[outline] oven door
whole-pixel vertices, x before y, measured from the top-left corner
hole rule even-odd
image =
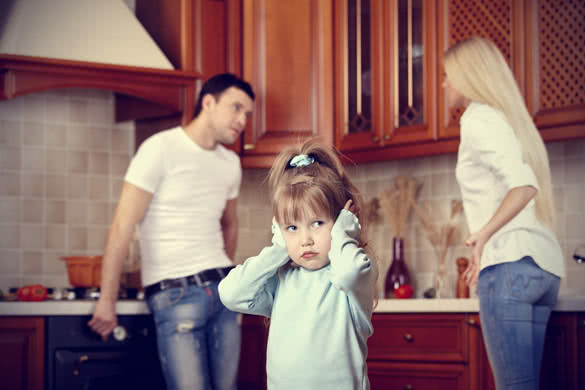
[[[85,351],[64,349],[55,351],[55,389],[88,390],[98,389],[117,390],[127,390],[133,388],[156,389],[165,389],[159,375],[152,375],[159,371],[157,360],[145,358],[145,356],[139,357],[130,350],[113,350]]]

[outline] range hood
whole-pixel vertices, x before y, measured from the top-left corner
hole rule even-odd
[[[176,70],[125,3],[121,0],[0,0],[0,100],[45,90],[77,87],[106,89],[154,102],[176,112],[192,111],[195,82],[201,75],[195,72]]]

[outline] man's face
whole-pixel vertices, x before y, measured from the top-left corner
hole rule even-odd
[[[302,267],[309,270],[317,270],[329,264],[329,259],[328,254],[331,247],[331,232],[334,222],[329,216],[313,216],[289,223],[284,223],[280,225],[281,231],[285,240],[289,256],[293,262]]]
[[[239,137],[245,128],[248,117],[251,115],[253,108],[253,100],[243,91],[235,87],[230,87],[223,92],[217,101],[210,95],[211,101],[207,107],[211,125],[215,131],[216,141],[223,144],[233,144]]]

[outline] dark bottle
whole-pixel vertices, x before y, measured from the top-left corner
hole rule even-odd
[[[386,277],[385,286],[385,298],[394,298],[394,291],[400,287],[406,285],[410,285],[410,279],[408,270],[404,260],[403,247],[403,239],[399,237],[393,237],[393,260]]]

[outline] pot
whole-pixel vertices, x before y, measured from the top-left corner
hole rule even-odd
[[[73,287],[100,287],[102,262],[102,256],[64,256],[60,258],[65,261],[67,267],[69,282]]]

